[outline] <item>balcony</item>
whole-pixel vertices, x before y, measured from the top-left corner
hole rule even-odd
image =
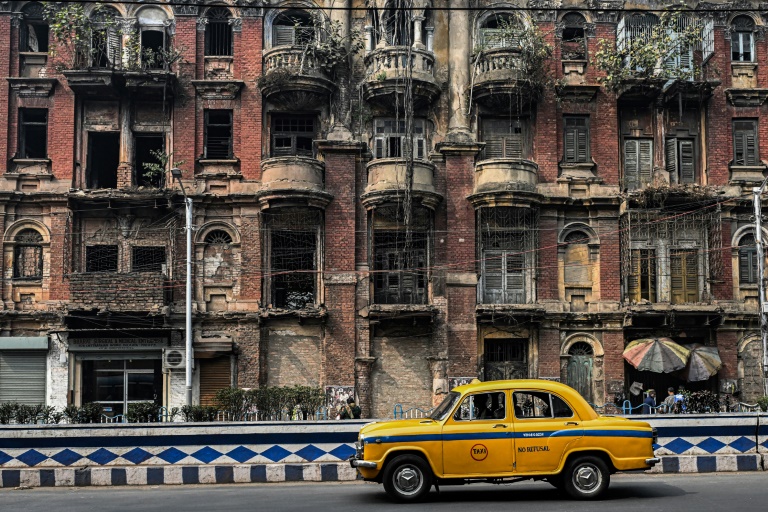
[[[527,207],[541,198],[536,192],[538,180],[538,165],[530,160],[505,158],[480,161],[475,166],[473,194],[469,198],[475,207],[488,206],[516,206]]]
[[[484,51],[476,56],[477,60],[473,68],[474,75],[473,79],[472,92],[475,101],[489,108],[507,111],[522,107],[534,100],[537,93],[534,86],[526,78],[521,70],[521,58],[519,48],[506,47]]]
[[[329,78],[327,73],[311,54],[299,48],[287,47],[278,47],[264,53],[264,74],[259,80],[258,85],[267,100],[281,107],[295,111],[316,108],[324,103],[333,92],[336,86]]]
[[[69,307],[70,311],[79,310],[95,310],[119,312],[159,312],[168,302],[166,295],[169,287],[163,272],[132,272],[128,273],[106,272],[94,272],[92,273],[74,273],[70,275],[70,298]]]
[[[391,108],[396,104],[395,97],[404,95],[406,88],[405,80],[409,77],[412,81],[411,92],[415,107],[430,105],[440,93],[440,88],[434,76],[434,56],[432,52],[405,46],[380,47],[365,56],[366,74],[364,85],[364,99],[378,104],[385,107]]]
[[[121,92],[126,91],[144,96],[161,98],[174,95],[177,78],[175,73],[161,69],[147,69],[127,70],[116,67],[93,67],[95,68],[65,70],[61,73],[66,77],[68,85],[76,94],[86,96],[115,96]]]
[[[362,202],[367,207],[383,202],[395,201],[402,197],[406,190],[407,161],[403,158],[385,158],[373,160],[367,164],[368,184],[362,196]],[[443,198],[436,190],[434,177],[435,167],[430,161],[414,160],[413,165],[413,177],[411,191],[411,195],[427,207],[434,209]]]
[[[258,197],[263,208],[268,208],[278,203],[287,201],[293,203],[300,202],[309,206],[323,208],[332,200],[332,195],[324,190],[324,175],[325,167],[324,163],[313,158],[298,156],[284,156],[267,159],[262,162],[262,185]]]

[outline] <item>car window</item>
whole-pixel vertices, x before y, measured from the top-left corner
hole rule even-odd
[[[455,421],[464,421],[483,420],[502,419],[506,419],[506,411],[505,407],[506,403],[504,392],[490,392],[486,393],[478,393],[467,396],[456,410],[453,417]]]
[[[513,393],[513,404],[515,417],[520,419],[535,418],[539,419],[548,418],[569,418],[573,416],[573,411],[564,400],[557,396],[546,392],[536,391],[522,391]]]
[[[429,416],[432,419],[439,421],[444,419],[448,415],[460,398],[460,394],[456,392],[450,392],[441,403]]]

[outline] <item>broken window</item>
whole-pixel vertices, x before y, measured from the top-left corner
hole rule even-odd
[[[655,249],[633,249],[631,252],[631,272],[628,278],[628,289],[630,302],[638,302],[645,300],[654,303],[657,301],[656,292],[656,253]]]
[[[533,301],[532,282],[535,272],[535,251],[537,236],[536,212],[524,208],[502,207],[482,208],[478,215],[478,231],[482,281],[480,302],[488,304],[521,304]]]
[[[520,43],[520,37],[516,33],[516,29],[519,27],[522,34],[523,28],[518,18],[510,13],[501,12],[492,14],[482,21],[480,28],[478,30],[478,44],[481,48],[490,49],[500,48],[519,47]]]
[[[120,139],[120,132],[88,132],[88,147],[86,175],[86,187],[90,189],[117,188],[117,169],[119,165]]]
[[[49,31],[49,27],[45,17],[43,6],[39,3],[33,2],[25,5],[22,10],[23,20],[20,27],[19,34],[20,38],[19,51],[21,52],[48,53]]]
[[[164,144],[165,136],[161,133],[142,133],[136,135],[134,145],[134,160],[135,176],[134,181],[137,186],[146,186],[158,188],[163,184],[164,173],[152,168],[153,165],[162,165],[162,158],[164,151]]]
[[[739,260],[739,285],[750,285],[757,284],[758,280],[757,255],[755,235],[749,234],[742,237],[739,242],[738,256]]]
[[[43,238],[41,234],[35,230],[31,229],[24,229],[15,236],[13,275],[14,278],[23,279],[37,279],[42,278],[43,272],[43,253],[42,246]]]
[[[275,18],[272,29],[272,47],[285,46],[306,46],[312,42],[315,37],[315,30],[313,20],[308,12],[301,10],[289,10],[282,13]]]
[[[754,21],[750,16],[744,15],[739,15],[733,19],[731,27],[731,60],[734,62],[752,62],[754,59],[754,37],[755,25]]]
[[[118,245],[95,245],[86,247],[86,259],[85,272],[118,272]]]
[[[140,34],[140,42],[141,50],[140,61],[143,68],[148,69],[164,69],[167,67],[166,42],[166,31],[167,15],[162,9],[155,7],[145,7],[139,11],[137,16]]]
[[[524,119],[518,118],[505,119],[491,118],[483,118],[481,122],[481,140],[485,142],[484,159],[509,158],[520,159],[528,157],[527,129],[527,124]]]
[[[672,183],[683,183],[681,184],[695,183],[696,177],[696,171],[695,144],[693,139],[685,138],[667,138],[665,142],[666,172],[668,172]]]
[[[372,247],[374,302],[378,304],[426,304],[428,299],[427,287],[429,278],[429,264],[431,213],[423,207],[413,207],[407,223],[402,205],[387,205],[376,208],[372,214]]]
[[[375,133],[374,137],[375,153],[375,158],[408,158],[410,145],[412,141],[412,154],[414,159],[426,159],[426,143],[425,120],[416,118],[412,120],[412,140],[408,135],[408,128],[405,119],[380,118],[375,120]]]
[[[272,156],[302,156],[313,157],[313,140],[315,136],[315,125],[314,118],[310,116],[301,116],[277,115],[273,117],[272,130]]]
[[[19,108],[19,127],[18,150],[17,154],[19,158],[23,158],[42,159],[47,158],[47,139],[48,117],[48,110],[39,108]]]
[[[757,139],[757,120],[733,120],[733,127],[734,155],[734,165],[741,166],[751,166],[758,165],[759,161]]]
[[[132,272],[162,272],[166,264],[166,260],[165,247],[161,246],[157,247],[146,247],[141,246],[132,248]]]
[[[635,190],[650,183],[652,178],[653,166],[653,140],[649,138],[641,139],[624,139],[624,176],[625,188],[629,190]]]
[[[205,56],[233,56],[233,34],[232,27],[230,23],[231,17],[230,11],[224,7],[212,7],[206,12],[207,23],[205,29]]]
[[[232,110],[205,110],[205,126],[204,159],[232,159],[233,115]]]
[[[564,163],[586,163],[590,161],[589,140],[589,118],[585,116],[566,116],[564,120]]]
[[[585,32],[584,27],[587,21],[581,13],[571,12],[565,15],[562,20],[563,28],[561,43],[561,60],[586,60],[587,56]]]
[[[697,302],[699,299],[699,282],[698,251],[687,249],[685,250],[672,250],[670,254],[671,286],[671,304],[677,304]]]
[[[228,232],[219,229],[210,231],[205,238],[205,242],[203,268],[203,273],[204,277],[212,280],[231,280],[233,277],[232,266],[233,258],[231,245],[232,243],[232,237]]]
[[[105,68],[120,67],[122,59],[122,45],[121,36],[117,24],[120,14],[115,8],[108,6],[100,5],[95,10],[92,15],[91,51],[92,65],[99,68]]]
[[[273,307],[296,310],[315,305],[318,277],[318,252],[322,215],[320,211],[312,209],[278,209],[265,214],[265,235],[266,279],[267,301]]]

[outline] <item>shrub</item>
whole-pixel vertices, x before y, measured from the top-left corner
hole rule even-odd
[[[160,406],[153,402],[142,402],[138,403],[132,403],[128,404],[128,408],[125,416],[127,422],[134,423],[145,423],[158,422],[159,418]]]
[[[761,397],[757,399],[757,404],[763,412],[768,412],[768,395]]]
[[[185,422],[209,422],[217,420],[218,409],[212,406],[208,406],[192,405],[193,406],[184,405],[181,409],[181,413]]]

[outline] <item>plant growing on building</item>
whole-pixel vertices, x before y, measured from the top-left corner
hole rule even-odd
[[[599,80],[608,91],[617,92],[629,81],[665,82],[669,80],[689,80],[699,75],[701,68],[693,65],[688,66],[672,65],[673,57],[701,45],[703,38],[702,28],[699,23],[683,23],[684,11],[664,11],[659,17],[659,21],[650,30],[650,37],[630,37],[623,39],[621,44],[614,45],[613,41],[599,39],[592,64],[605,73]]]
[[[50,35],[55,44],[50,46],[49,53],[57,70],[66,70],[85,69],[92,66],[96,56],[100,54],[106,54],[108,50],[109,33],[118,31],[118,24],[111,11],[98,5],[92,14],[88,16],[83,3],[61,3],[45,2],[44,7],[45,17],[48,22]]]
[[[150,154],[157,162],[143,162],[143,176],[146,180],[159,186],[162,185],[163,178],[169,169],[169,165],[172,161],[172,167],[180,167],[185,164],[184,160],[173,162],[173,153],[168,154],[161,150],[150,150]]]

